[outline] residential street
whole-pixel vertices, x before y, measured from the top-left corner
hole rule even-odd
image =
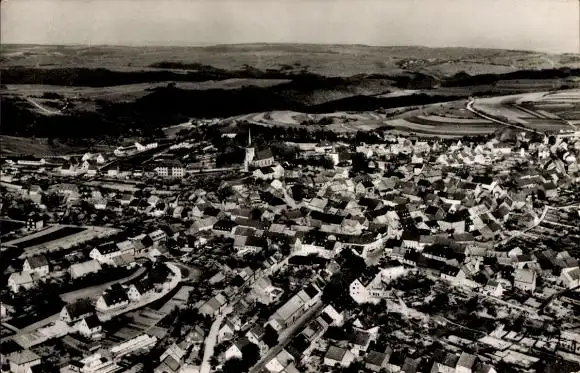
[[[225,315],[219,314],[212,324],[209,332],[205,340],[203,359],[201,364],[200,373],[210,373],[211,369],[210,363],[210,359],[213,355],[215,345],[217,341],[217,337],[220,327]]]
[[[128,282],[138,277],[144,273],[148,269],[144,267],[140,267],[136,272],[129,276],[118,280],[112,281],[102,284],[89,287],[66,293],[60,295],[60,298],[65,302],[70,304],[80,299],[87,298],[91,299],[95,299],[99,297],[105,289],[116,283],[123,284]]]
[[[280,334],[278,345],[268,351],[268,352],[248,373],[259,373],[265,365],[281,351],[304,326],[320,313],[324,305],[320,300],[316,304],[299,318],[297,322]],[[208,373],[203,371],[200,373]]]

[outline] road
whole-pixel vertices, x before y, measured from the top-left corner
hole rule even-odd
[[[278,345],[270,349],[266,354],[255,366],[250,369],[249,373],[259,373],[269,361],[275,357],[281,350],[287,346],[295,335],[312,319],[320,313],[324,305],[320,300],[315,305],[300,317],[297,322],[282,332],[279,337],[279,341]],[[200,373],[206,373],[205,371]]]
[[[515,128],[525,131],[541,134],[541,132],[526,127],[515,125],[514,124],[499,120],[488,115],[474,108],[473,106],[476,100],[472,98],[466,105],[466,109],[478,116],[493,122],[496,123]]]
[[[529,231],[532,230],[542,223],[546,216],[546,215],[550,208],[549,206],[545,206],[543,211],[540,217],[537,222],[536,222],[531,226],[522,231],[515,231],[515,234],[501,241],[501,244],[505,245],[508,242],[514,238],[516,238],[520,236],[521,235],[525,234]]]
[[[51,110],[41,105],[32,99],[31,98],[27,98],[27,102],[28,101],[36,107],[46,114],[51,115],[62,115],[62,112],[59,110]]]
[[[200,373],[210,373],[211,370],[210,359],[213,356],[214,350],[217,340],[218,333],[222,322],[225,317],[225,314],[219,314],[212,324],[208,335],[205,339],[204,344],[204,352],[202,361],[200,369]]]
[[[105,289],[109,288],[112,284],[118,283],[122,284],[130,281],[139,276],[143,274],[147,269],[146,267],[141,267],[135,272],[131,275],[127,277],[118,280],[112,281],[102,284],[89,287],[66,293],[60,295],[60,298],[65,302],[70,304],[80,299],[86,298],[95,299],[101,295]]]

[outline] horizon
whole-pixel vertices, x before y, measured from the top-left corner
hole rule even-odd
[[[110,12],[109,2],[102,0],[68,1],[64,0],[20,0],[2,2],[0,41],[5,45],[9,44],[132,47],[201,47],[254,44],[353,45],[376,47],[407,47],[496,49],[552,53],[578,53],[580,45],[580,9],[578,0],[489,0],[483,8],[478,0],[364,0],[353,5],[352,0],[274,0],[266,2],[259,0],[184,1],[178,0],[167,2],[140,1],[137,8],[132,0],[115,1],[116,11]]]

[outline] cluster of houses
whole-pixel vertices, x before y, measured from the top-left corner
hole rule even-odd
[[[291,293],[273,285],[269,276],[288,265],[289,256],[319,258],[330,263],[344,250],[352,251],[369,265],[348,286],[348,294],[356,304],[377,303],[392,297],[391,282],[417,272],[502,302],[505,292],[515,290],[546,300],[545,288],[550,287],[555,292],[580,288],[580,268],[575,254],[559,248],[514,247],[505,250],[502,243],[539,225],[546,216],[544,204],[556,203],[564,190],[580,181],[577,158],[580,142],[573,138],[557,137],[532,140],[522,135],[512,144],[492,139],[481,145],[465,141],[422,141],[418,139],[387,136],[382,143],[354,145],[328,143],[294,144],[297,160],[310,160],[307,166],[277,161],[271,149],[256,150],[249,142],[240,170],[245,176],[224,180],[217,189],[183,185],[141,188],[131,184],[127,188],[91,186],[90,193],[80,191],[77,183],[58,183],[43,191],[38,185],[28,185],[18,178],[18,173],[2,174],[2,186],[39,204],[44,195],[57,194],[71,207],[86,201],[96,209],[121,215],[130,210],[133,217],[171,221],[161,227],[128,239],[106,242],[92,248],[83,262],[72,262],[68,270],[73,280],[110,267],[134,267],[139,256],[153,261],[168,252],[164,244],[169,238],[188,237],[195,247],[177,248],[185,253],[201,249],[214,237],[229,239],[231,255],[241,259],[274,248],[288,247],[289,253],[270,255],[257,271],[249,268],[224,269],[209,280],[212,285],[232,278],[236,285],[216,288],[209,298],[195,304],[202,316],[226,315],[217,340],[226,344],[225,359],[241,357],[244,346],[253,342],[264,356],[269,350],[268,335],[283,335],[305,317],[314,315],[292,339],[293,343],[265,365],[270,373],[295,372],[297,363],[311,357],[313,351],[325,343],[319,364],[331,367],[348,365],[359,360],[370,370],[425,371],[425,359],[403,355],[391,350],[373,351],[369,347],[379,331],[360,325],[344,339],[321,337],[332,327],[342,327],[346,315],[330,306],[322,304],[321,297],[326,281],[319,276],[309,280],[303,288]],[[168,275],[162,273],[109,287],[92,307],[70,304],[61,311],[61,319],[86,338],[99,339],[102,331],[95,313],[118,310],[155,292]],[[432,372],[494,372],[493,368],[467,352],[441,353],[428,368]],[[45,256],[25,257],[22,271],[11,274],[7,283],[13,292],[33,287],[37,280],[51,276],[51,266]],[[187,360],[187,351],[200,344],[202,332],[171,345],[161,357],[159,372],[176,372]],[[61,175],[93,175],[109,161],[101,154],[88,154],[59,166]],[[184,178],[188,171],[179,160],[154,161],[154,174],[160,178]],[[88,356],[71,371],[107,371],[115,362],[101,355]],[[255,304],[274,305],[274,310],[265,323],[256,323],[248,313]],[[130,148],[117,149],[115,156],[121,157],[156,148],[137,144]],[[9,167],[49,167],[50,161],[36,164],[15,163]],[[114,178],[122,173],[116,165],[105,174]],[[156,339],[134,341],[136,345],[150,346]],[[580,302],[572,294],[556,302]],[[128,169],[124,176],[133,177],[142,170]],[[541,307],[532,303],[520,307],[529,311]],[[577,210],[557,212],[573,218]],[[40,229],[33,217],[29,229]],[[389,264],[377,264],[387,257]],[[124,354],[122,345],[115,353]]]

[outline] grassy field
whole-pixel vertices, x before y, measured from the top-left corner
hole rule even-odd
[[[375,47],[359,45],[310,45],[288,44],[248,44],[244,45],[223,45],[207,47],[144,47],[88,46],[52,46],[6,45],[2,47],[3,66],[51,67],[78,66],[122,69],[127,70],[144,68],[163,61],[203,64],[225,69],[237,69],[249,66],[261,69],[277,69],[284,66],[291,70],[297,70],[307,67],[313,72],[324,75],[349,76],[360,74],[394,74],[402,72],[402,67],[412,70],[422,70],[445,76],[452,75],[460,71],[466,71],[470,73],[487,73],[508,72],[523,69],[550,68],[553,62],[555,67],[564,66],[580,66],[580,61],[565,56],[522,51],[458,48],[394,47]]]

